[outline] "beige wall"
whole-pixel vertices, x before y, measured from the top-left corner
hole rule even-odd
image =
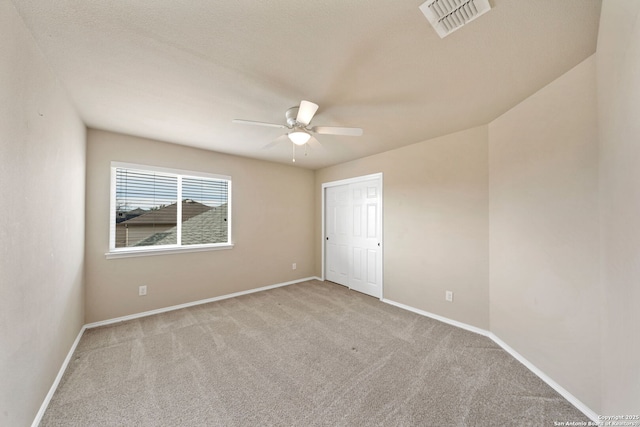
[[[599,116],[602,228],[603,244],[602,249],[603,261],[602,278],[605,288],[602,304],[604,311],[602,352],[603,361],[602,414],[640,414],[640,169],[640,2],[636,0],[608,0],[603,2],[597,53]]]
[[[316,274],[321,276],[321,187],[323,183],[379,172],[383,172],[384,210],[384,298],[485,329],[489,328],[488,247],[488,175],[487,126],[482,126],[362,159],[317,171],[315,188],[316,202]],[[454,291],[454,303],[445,302],[445,290]]]
[[[490,211],[490,257],[491,331],[587,405],[597,410],[600,400],[600,317],[598,210],[598,161],[595,77],[595,58],[593,56],[489,124]]]
[[[0,0],[0,218],[4,219],[0,232],[0,426],[27,426],[32,423],[83,323],[83,287],[85,138],[85,129],[42,55],[10,1]]]
[[[314,172],[289,166],[237,157],[103,131],[89,130],[87,152],[86,309],[86,322],[93,322],[299,279],[314,276],[313,239],[314,203],[313,195]],[[229,175],[232,179],[232,212],[234,249],[226,250],[106,260],[105,254],[108,250],[109,220],[110,161],[116,161]],[[138,297],[138,285],[148,285],[148,296]],[[297,271],[291,268],[293,262],[297,263]]]

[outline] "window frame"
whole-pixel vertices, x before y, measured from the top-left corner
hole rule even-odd
[[[110,189],[109,222],[108,226],[109,234],[109,250],[105,253],[106,259],[158,255],[231,249],[234,247],[232,236],[232,180],[231,176],[195,171],[177,169],[130,163],[112,161],[110,167]],[[180,237],[182,224],[181,215],[182,185],[182,178],[203,178],[227,181],[227,242],[189,245],[183,245],[179,242],[175,244],[137,247],[115,247],[116,231],[116,169],[129,169],[161,174],[177,177],[177,202],[176,217],[178,233]]]

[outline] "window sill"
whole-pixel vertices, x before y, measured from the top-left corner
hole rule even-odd
[[[132,257],[137,257],[161,255],[165,255],[181,253],[201,252],[206,251],[226,250],[234,248],[234,244],[222,244],[224,245],[206,246],[180,247],[149,249],[132,250],[114,251],[105,253],[106,259],[129,258]]]

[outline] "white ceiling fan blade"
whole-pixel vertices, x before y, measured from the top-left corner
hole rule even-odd
[[[312,102],[308,101],[302,100],[297,114],[296,121],[305,125],[305,126],[310,123],[318,108],[318,105]]]
[[[270,149],[283,142],[288,141],[288,137],[285,133],[285,135],[282,135],[269,143],[262,147],[263,150]]]
[[[231,123],[239,124],[252,125],[269,127],[282,128],[287,128],[287,126],[286,125],[270,123],[254,121],[238,119],[234,119]]]
[[[321,126],[317,127],[313,127],[310,131],[320,134],[336,135],[353,136],[360,136],[363,134],[363,130],[361,128],[343,127],[334,127]]]
[[[312,136],[307,144],[309,148],[314,150],[319,149],[322,151],[326,150],[325,149],[324,145],[321,143],[319,139],[313,136]]]

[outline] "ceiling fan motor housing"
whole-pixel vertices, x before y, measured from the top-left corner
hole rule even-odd
[[[298,114],[299,108],[298,106],[295,106],[288,109],[285,114],[286,120],[287,123],[290,128],[297,127],[301,126],[302,125],[298,123],[296,119]]]

